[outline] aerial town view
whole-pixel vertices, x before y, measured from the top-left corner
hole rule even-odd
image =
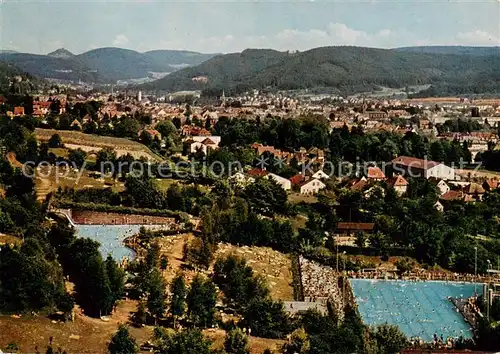
[[[4,0],[0,2],[0,353],[73,354],[338,354],[500,353],[500,2],[496,0],[444,1],[203,1],[90,1]]]

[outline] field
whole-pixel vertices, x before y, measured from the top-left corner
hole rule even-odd
[[[500,173],[495,171],[484,170],[480,169],[476,171],[475,171],[471,169],[456,169],[456,173],[465,178],[469,178],[469,172],[471,178],[484,179],[500,179]]]
[[[170,186],[176,183],[180,184],[184,184],[182,180],[178,180],[165,178],[166,179],[156,179],[156,184],[159,189],[163,191],[167,191]]]
[[[54,166],[41,166],[36,172],[35,186],[38,200],[44,200],[44,199],[48,193],[56,191],[59,187],[66,188],[82,189],[89,188],[107,188],[111,187],[116,193],[124,190],[124,184],[116,181],[111,178],[96,178],[90,177],[91,171],[83,171],[63,170],[62,166],[58,169]]]
[[[318,202],[318,200],[316,196],[312,195],[303,195],[299,193],[293,192],[289,194],[288,195],[288,201],[292,204],[298,204],[303,202],[309,204],[313,204]]]
[[[142,157],[156,161],[161,161],[161,158],[155,154],[145,146],[137,142],[126,139],[86,134],[75,131],[66,131],[46,129],[36,128],[35,133],[38,140],[44,142],[48,141],[53,134],[58,134],[61,138],[63,143],[67,148],[74,149],[78,149],[79,148],[87,152],[97,152],[103,148],[108,147],[115,149],[118,157],[130,153],[134,158],[138,159]]]

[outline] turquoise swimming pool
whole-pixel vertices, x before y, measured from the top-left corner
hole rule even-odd
[[[101,244],[100,249],[102,255],[105,259],[109,253],[115,260],[120,261],[124,258],[133,259],[135,255],[134,251],[124,245],[123,240],[127,237],[131,236],[139,232],[141,225],[75,225],[77,235],[81,237],[87,237],[93,240],[97,241]]]
[[[350,279],[360,314],[366,324],[373,325],[387,323],[397,325],[408,337],[417,336],[428,342],[433,340],[434,333],[445,338],[462,336],[466,338],[472,338],[470,327],[464,320],[461,314],[457,312],[455,306],[446,298],[451,297],[471,297],[474,293],[474,284],[464,283],[434,281],[418,282],[359,279]],[[482,285],[477,285],[477,291],[482,294]]]

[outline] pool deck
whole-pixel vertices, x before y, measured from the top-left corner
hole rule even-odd
[[[469,299],[459,298],[450,298],[450,301],[455,305],[458,310],[462,315],[465,321],[469,323],[475,331],[478,327],[477,315],[481,316],[483,315],[472,310],[468,310],[468,307]]]

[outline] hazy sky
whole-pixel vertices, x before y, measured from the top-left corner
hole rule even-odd
[[[308,1],[203,1],[154,1],[150,0],[116,1],[88,0],[84,1],[64,0],[55,1],[49,0],[0,0],[0,48],[35,53],[47,53],[63,46],[76,54],[98,47],[114,46],[142,51],[157,49],[184,49],[205,52],[234,52],[249,48],[272,48],[282,50],[303,50],[319,46],[336,45],[355,45],[387,48],[391,47],[417,45],[500,45],[500,0],[445,1],[441,0],[345,1],[320,0]]]

